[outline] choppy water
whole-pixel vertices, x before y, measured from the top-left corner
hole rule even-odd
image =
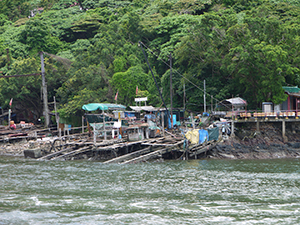
[[[209,160],[179,161],[168,161],[161,163],[148,163],[128,165],[105,165],[100,162],[82,161],[71,161],[61,162],[28,160],[22,158],[0,157],[0,224],[300,224],[300,160]]]

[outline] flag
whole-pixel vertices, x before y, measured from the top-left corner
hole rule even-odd
[[[115,96],[115,101],[117,101],[118,94],[118,90]]]
[[[138,93],[138,86],[136,86],[136,96]]]
[[[12,104],[13,98],[12,97],[9,103],[10,107]]]

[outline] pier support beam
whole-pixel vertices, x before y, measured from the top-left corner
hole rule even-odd
[[[284,138],[286,129],[285,121],[284,119],[282,122],[282,135]]]
[[[260,129],[259,128],[259,121],[256,121],[256,131],[258,131],[258,133]]]
[[[288,139],[286,135],[286,121],[284,120],[282,120],[282,136],[285,143],[286,141],[287,143]]]
[[[231,126],[231,137],[234,137],[235,133],[234,135],[234,121],[232,119]]]
[[[295,128],[295,124],[293,122],[292,125],[292,133],[295,134],[296,132]]]

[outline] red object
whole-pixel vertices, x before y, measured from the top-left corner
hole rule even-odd
[[[138,93],[138,86],[136,86],[136,96]]]
[[[16,129],[16,124],[11,124],[10,127],[12,129]]]
[[[12,104],[13,98],[12,97],[9,103],[10,107]]]
[[[118,90],[115,96],[115,100],[117,100],[118,94]]]

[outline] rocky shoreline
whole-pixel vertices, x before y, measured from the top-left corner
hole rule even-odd
[[[12,143],[4,143],[0,144],[0,157],[1,155],[6,156],[13,156],[24,157],[24,150],[36,148],[47,149],[49,145],[53,138],[46,138],[35,140],[36,141],[31,140],[29,141],[24,138],[23,140],[18,142]]]
[[[254,125],[241,128],[238,128],[235,133],[235,137],[227,139],[220,143],[210,152],[209,157],[214,158],[223,159],[221,158],[236,159],[267,159],[290,158],[300,158],[300,133],[297,133],[295,130],[287,129],[286,133],[286,137],[283,138],[281,128],[272,123],[268,123],[260,126],[260,132],[256,131],[256,127]]]
[[[251,145],[248,143],[244,143],[234,138],[233,138],[219,144],[210,152],[208,157],[216,159],[267,159],[290,158],[300,158],[300,143],[296,142],[296,143],[279,144],[275,143],[267,143],[257,144],[251,143]]]

